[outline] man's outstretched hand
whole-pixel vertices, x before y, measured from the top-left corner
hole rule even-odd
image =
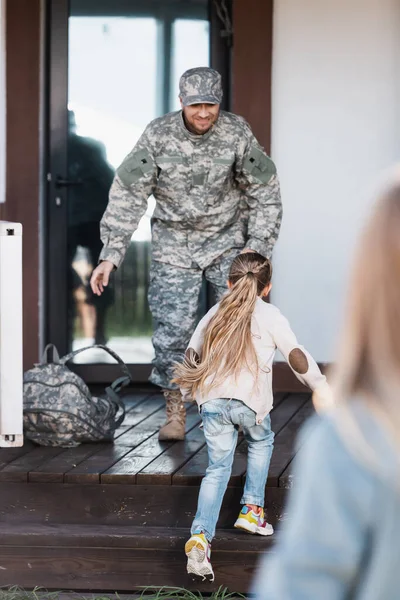
[[[104,289],[109,283],[109,277],[114,268],[114,264],[110,261],[104,260],[96,267],[92,274],[90,281],[91,288],[94,294],[99,296],[103,293]]]

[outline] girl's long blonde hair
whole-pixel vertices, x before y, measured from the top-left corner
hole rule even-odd
[[[232,263],[228,278],[231,288],[222,299],[216,312],[206,327],[201,353],[198,357],[190,348],[185,357],[184,362],[176,366],[174,382],[188,391],[191,397],[195,399],[196,393],[203,393],[222,382],[229,375],[237,377],[243,365],[247,366],[257,380],[258,368],[257,356],[253,343],[251,329],[251,321],[257,298],[270,283],[272,274],[272,267],[270,261],[258,253],[248,252],[237,256]]]
[[[346,437],[361,440],[360,429],[351,414],[350,408],[352,399],[356,396],[361,399],[383,424],[400,451],[400,169],[381,194],[359,242],[351,278],[349,298],[337,363],[333,371],[333,390],[336,403],[343,408],[347,416],[342,424],[344,433],[348,424]],[[369,441],[364,439],[364,451]]]

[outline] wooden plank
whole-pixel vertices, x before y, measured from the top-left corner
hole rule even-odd
[[[103,445],[101,450],[87,458],[75,467],[64,473],[64,482],[78,484],[100,484],[100,474],[109,468],[131,450],[126,446],[118,446],[114,444]],[[148,435],[146,432],[142,437],[142,442]],[[140,438],[138,436],[138,444]]]
[[[148,437],[156,431],[158,431],[165,421],[165,412],[163,408],[159,408],[158,410],[135,426],[131,427],[127,430],[114,441],[117,446],[126,446],[132,448],[137,446],[137,434],[140,432]]]
[[[155,394],[148,390],[136,391],[132,391],[128,389],[128,390],[122,393],[122,399],[125,405],[126,411],[127,413],[140,404],[146,401]]]
[[[154,460],[137,474],[136,480],[138,484],[147,485],[154,485],[171,484],[173,474],[178,470],[196,453],[205,445],[204,433],[200,428],[196,428],[187,434],[184,441],[175,443],[174,445],[160,456]]]
[[[44,483],[62,483],[64,480],[64,474],[72,469],[94,454],[99,452],[101,448],[104,448],[104,444],[83,444],[77,447],[65,450],[30,472],[28,478],[29,482]]]
[[[285,396],[284,400],[271,412],[271,422],[272,428],[276,437],[297,411],[307,403],[311,395],[307,394],[290,394]]]
[[[44,589],[88,590],[102,592],[138,591],[147,586],[170,586],[206,592],[215,592],[215,583],[203,583],[193,582],[186,572],[183,548],[187,533],[171,547],[160,549],[155,542],[153,548],[119,547],[110,546],[98,547],[83,546],[81,542],[75,546],[58,546],[54,541],[52,545],[38,547],[22,546],[1,546],[0,551],[0,585],[6,587],[13,581],[20,587],[33,589],[39,580]],[[217,541],[214,548],[212,561],[218,585],[246,594],[253,580],[255,569],[261,554],[269,552],[273,541],[258,537],[258,549],[250,551],[242,550],[243,539],[234,543],[227,539],[229,549],[219,550]]]
[[[43,547],[51,546],[64,547],[78,547],[139,548],[153,550],[170,549],[176,547],[181,548],[188,536],[188,529],[178,527],[153,527],[148,525],[140,526],[126,524],[118,525],[52,524],[14,524],[0,523],[0,535],[2,542],[1,546],[15,547],[22,546]],[[260,536],[245,535],[237,529],[229,528],[230,529],[220,528],[216,534],[219,550],[232,550],[232,544],[240,546],[240,551],[247,552],[260,551]],[[270,546],[271,538],[262,538],[266,546]]]
[[[205,446],[197,453],[191,457],[189,461],[173,474],[172,479],[172,484],[179,486],[199,486],[203,478],[208,465],[208,454],[207,447]]]
[[[126,415],[124,420],[120,427],[116,430],[114,439],[117,439],[129,429],[137,424],[142,410],[147,414],[147,410],[154,402],[158,407],[160,403],[159,399],[154,399],[153,401],[154,394],[147,393],[142,395],[134,396],[129,395],[124,401],[126,410]]]
[[[70,524],[136,526],[150,525],[156,527],[179,527],[190,528],[196,511],[198,496],[198,486],[154,485],[90,485],[25,483],[0,484],[0,521],[9,525],[36,524]],[[238,515],[242,493],[241,487],[228,487],[223,503],[218,528],[231,528]],[[283,502],[286,492],[283,488],[269,488],[266,500],[269,518],[274,524],[282,513]]]
[[[159,413],[154,421],[158,423],[157,428],[165,421],[165,414],[164,410],[165,404],[164,396],[157,394],[147,399],[128,413],[125,424],[128,426],[121,435],[117,436],[115,442],[118,445],[123,445],[132,447],[136,444],[135,431],[135,427],[139,424],[147,420],[151,429],[153,421],[148,418],[159,411]]]
[[[24,441],[24,445],[22,447],[12,448],[0,448],[0,470],[18,458],[28,453],[35,447],[33,443],[29,441]]]
[[[279,482],[279,478],[291,461],[293,457],[295,440],[298,432],[305,420],[313,414],[314,410],[311,399],[301,407],[287,424],[275,438],[275,442],[274,451],[272,456],[267,486],[278,486]]]
[[[279,488],[290,489],[293,485],[295,475],[294,468],[294,462],[295,454],[292,459],[288,465],[279,478]],[[301,442],[297,439],[296,446],[293,450],[298,451],[308,440]],[[314,421],[314,428],[318,422]],[[313,427],[309,430],[312,431]],[[311,415],[313,412],[311,410]]]
[[[290,394],[288,394],[284,392],[277,392],[273,394],[273,411],[286,397]]]
[[[38,446],[5,466],[0,472],[0,482],[17,482],[28,481],[29,472],[37,469],[47,461],[64,451],[64,449],[56,447],[38,447]]]
[[[137,423],[122,434],[115,442],[104,447],[97,453],[90,456],[85,460],[65,473],[64,480],[67,483],[78,483],[83,484],[100,483],[101,475],[109,470],[125,456],[144,442],[157,432],[165,420],[165,414],[163,409],[164,403],[164,396],[156,395],[134,409],[131,414],[132,418],[130,422]]]
[[[152,461],[171,447],[176,442],[160,442],[158,439],[158,429],[154,434],[136,448],[127,454],[119,461],[101,475],[101,483],[106,484],[135,484],[137,473],[146,467]],[[186,429],[186,433],[190,432],[194,427],[198,427],[201,421],[201,419],[196,406],[192,405],[187,409]]]
[[[279,478],[278,482],[278,486],[281,488],[286,489],[291,489],[293,486],[294,475],[293,468],[293,458],[292,460],[288,465]]]
[[[101,475],[101,484],[136,484],[136,474],[155,458],[170,448],[173,442],[160,442],[158,439],[158,433],[154,433],[153,435],[137,448],[126,455]]]
[[[14,524],[31,523],[55,524],[60,523],[69,524],[108,525],[142,525],[150,523],[156,527],[165,526],[189,527],[195,513],[198,490],[194,488],[163,486],[103,485],[97,483],[92,485],[25,483],[0,484],[0,521]],[[185,504],[185,511],[180,510]]]

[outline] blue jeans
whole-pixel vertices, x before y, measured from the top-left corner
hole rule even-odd
[[[248,445],[248,461],[245,488],[241,503],[264,506],[265,487],[273,448],[274,434],[271,429],[270,417],[268,414],[260,425],[256,424],[256,413],[239,400],[216,399],[209,401],[202,405],[201,409],[204,431],[208,449],[209,465],[200,487],[197,511],[191,530],[192,535],[195,531],[202,530],[209,542],[213,538],[223,499],[230,477],[234,455],[237,443],[239,426],[241,426]]]

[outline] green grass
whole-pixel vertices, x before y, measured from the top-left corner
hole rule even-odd
[[[40,588],[36,588],[32,591],[27,591],[17,586],[11,586],[13,587],[0,588],[0,600],[57,600],[60,593],[58,592],[49,592],[45,591]]]
[[[171,599],[192,600],[201,600],[205,598],[200,592],[192,592],[183,588],[177,588],[164,586],[160,588],[146,588],[139,597],[140,599],[153,600],[167,600]],[[205,597],[212,600],[235,600],[239,598],[243,599],[247,598],[243,595],[228,591],[228,589],[220,587],[217,591]]]
[[[31,591],[28,591],[16,586],[5,588],[0,588],[0,600],[57,600],[62,596],[78,600],[127,600],[131,599],[140,600],[167,600],[171,599],[190,600],[231,600],[246,599],[245,595],[229,592],[227,588],[220,587],[216,591],[209,595],[204,595],[199,592],[192,592],[183,588],[163,586],[164,587],[149,587],[145,588],[141,591],[131,595],[125,594],[121,596],[116,593],[105,594],[103,595],[94,593],[88,595],[72,592],[61,591],[57,592],[50,592],[38,587]]]

